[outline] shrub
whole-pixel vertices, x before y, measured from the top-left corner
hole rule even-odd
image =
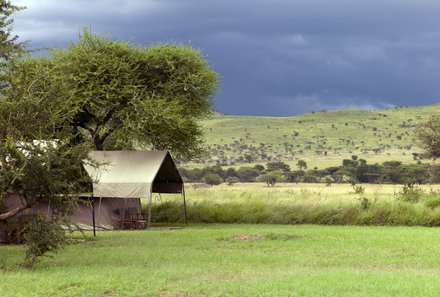
[[[228,177],[226,180],[226,183],[230,186],[231,186],[236,183],[240,181],[239,180],[237,177],[231,176],[232,177]]]
[[[361,185],[355,185],[355,184],[351,187],[353,187],[355,194],[364,194],[365,190],[365,189],[366,188]]]
[[[431,208],[429,209],[434,209],[440,207],[440,194],[436,193],[434,193],[425,198],[424,203],[425,206]]]
[[[213,185],[218,185],[222,183],[223,181],[221,177],[218,174],[214,173],[209,173],[204,176],[204,181],[206,184]]]
[[[277,182],[285,180],[284,179],[281,171],[277,170],[278,171],[273,171],[260,175],[257,179],[257,181],[261,182],[265,182],[269,187],[273,187]]]
[[[357,199],[360,201],[361,208],[365,210],[369,208],[371,204],[371,202],[366,196],[362,195]]]
[[[411,183],[409,183],[404,185],[398,195],[398,200],[399,200],[412,203],[418,203],[421,199],[423,197],[424,193],[423,189],[420,188]]]

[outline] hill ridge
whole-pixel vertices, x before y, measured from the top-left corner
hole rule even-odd
[[[209,153],[202,161],[204,165],[240,166],[244,164],[266,163],[270,161],[284,161],[294,166],[299,159],[305,160],[313,167],[321,168],[340,164],[342,159],[349,158],[353,155],[366,159],[369,163],[382,162],[388,160],[398,160],[406,163],[417,162],[420,148],[415,145],[415,139],[414,130],[418,124],[425,121],[435,114],[440,114],[440,104],[425,106],[401,106],[378,110],[348,109],[321,111],[286,117],[227,115],[217,113],[200,123],[205,131],[206,147]]]

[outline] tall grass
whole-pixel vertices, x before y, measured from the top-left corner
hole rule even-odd
[[[189,193],[188,214],[188,221],[192,223],[235,223],[258,224],[310,224],[333,225],[380,225],[403,226],[440,226],[440,194],[434,191],[429,192],[425,189],[419,189],[421,197],[416,203],[402,198],[403,192],[398,192],[396,187],[393,194],[389,193],[389,187],[379,192],[357,194],[350,192],[343,194],[334,194],[324,193],[322,189],[314,188],[288,191],[282,188],[268,193],[266,188],[255,189],[246,191],[237,191],[223,187],[201,190],[202,194],[195,191]],[[175,223],[183,221],[183,203],[177,199],[168,199],[162,203],[156,203],[153,207],[153,222],[162,222]],[[349,191],[349,185],[345,188]],[[224,199],[220,199],[223,194]]]

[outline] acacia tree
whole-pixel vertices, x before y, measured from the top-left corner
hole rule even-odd
[[[210,69],[200,52],[187,46],[159,44],[148,49],[119,41],[112,41],[84,30],[78,43],[70,45],[67,49],[51,50],[48,56],[30,56],[8,62],[8,67],[4,69],[3,80],[7,82],[0,98],[0,223],[35,206],[41,201],[50,202],[55,212],[54,216],[42,219],[34,213],[22,230],[29,246],[28,258],[32,263],[47,251],[55,250],[63,243],[64,235],[59,223],[73,210],[78,202],[77,195],[90,180],[82,169],[82,164],[91,149],[129,149],[147,147],[157,149],[168,149],[176,155],[187,158],[194,158],[201,150],[202,131],[198,124],[198,120],[209,114],[213,96],[218,86],[218,75]],[[2,209],[1,203],[6,195],[16,195],[22,203],[16,208],[11,210]]]
[[[296,165],[298,166],[299,170],[300,170],[304,169],[302,168],[307,169],[307,163],[303,160],[298,160],[297,164]]]
[[[21,60],[12,71],[20,90],[16,97],[22,97],[21,91],[26,91],[37,100],[48,101],[61,101],[69,103],[61,105],[64,109],[55,106],[55,111],[64,114],[77,142],[91,141],[97,150],[145,148],[170,150],[174,155],[190,159],[196,157],[202,150],[202,130],[197,121],[210,114],[213,96],[218,88],[218,75],[208,65],[201,52],[188,46],[173,44],[160,44],[149,47],[143,47],[120,41],[113,41],[92,33],[86,28],[80,35],[78,43],[73,43],[66,49],[51,50],[49,56],[33,57]],[[40,81],[43,76],[44,84]]]
[[[419,126],[419,127],[416,131],[416,135],[422,148],[425,152],[425,155],[431,158],[436,159],[440,157],[440,116],[433,116],[425,123]]]
[[[63,115],[52,111],[63,106],[59,101],[49,102],[43,102],[33,97],[31,93],[21,88],[13,73],[19,63],[17,61],[26,51],[25,44],[17,42],[17,36],[12,34],[13,19],[9,16],[22,8],[12,5],[10,1],[0,0],[0,62],[2,69],[0,73],[0,228],[9,219],[22,214],[22,222],[14,228],[25,240],[28,247],[26,256],[30,264],[35,263],[38,257],[49,251],[58,249],[64,242],[65,233],[60,224],[75,207],[77,202],[76,194],[89,180],[82,170],[82,164],[89,150],[86,143],[72,145],[69,139],[72,135]],[[43,217],[34,212],[25,212],[37,206],[40,201],[50,202],[54,213],[49,217]],[[5,198],[13,195],[19,202],[17,206],[11,209],[5,207]],[[35,88],[45,80],[41,79],[35,83]]]
[[[18,36],[12,33],[12,26],[14,21],[11,17],[12,14],[23,9],[23,7],[13,5],[10,1],[6,0],[0,0],[0,65],[1,69],[5,69],[7,66],[9,61],[14,58],[25,52],[25,43],[17,43]],[[0,89],[4,88],[8,85],[3,75],[4,71],[0,72],[1,83],[0,81]]]

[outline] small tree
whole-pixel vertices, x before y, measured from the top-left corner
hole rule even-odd
[[[440,157],[440,116],[437,115],[432,117],[425,123],[420,126],[416,131],[416,135],[419,141],[420,145],[424,151],[426,156],[431,158],[436,159]],[[416,159],[416,157],[413,158]]]
[[[299,169],[300,170],[307,169],[307,163],[303,160],[298,160],[297,165]]]
[[[276,171],[278,170],[283,172],[284,173],[290,172],[290,166],[287,164],[281,161],[278,161],[274,162],[270,162],[266,164],[267,171]]]
[[[238,178],[234,176],[231,176],[226,179],[226,183],[230,186],[231,186],[236,183],[240,181],[239,180]]]
[[[283,177],[283,173],[280,171],[271,171],[261,175],[257,178],[258,183],[259,182],[264,182],[270,187],[276,186],[275,185],[276,183],[284,180]]]
[[[255,179],[259,176],[259,172],[255,169],[250,167],[240,167],[237,171],[238,179],[239,177],[240,182],[255,182]]]
[[[205,183],[212,186],[213,185],[218,185],[222,183],[223,181],[221,177],[218,174],[214,173],[207,173],[204,177],[203,179]]]

